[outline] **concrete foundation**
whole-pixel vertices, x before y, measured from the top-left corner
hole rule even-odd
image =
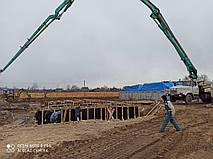
[[[127,92],[121,91],[123,92],[119,92],[119,99],[124,100],[160,100],[162,95],[166,92],[162,91],[138,91],[134,92],[134,91]]]

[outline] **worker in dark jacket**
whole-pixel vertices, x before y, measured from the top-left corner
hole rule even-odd
[[[45,114],[45,123],[50,123],[50,118],[53,112],[54,112],[53,109],[48,110]]]
[[[41,113],[42,114],[40,110],[37,110],[34,117],[35,117],[36,120],[38,125],[41,125],[41,115],[42,117]]]
[[[168,100],[166,95],[163,95],[162,97],[164,104],[166,112],[166,116],[160,131],[163,132],[165,131],[165,129],[169,122],[171,122],[173,124],[176,129],[176,131],[180,131],[181,130],[177,123],[176,122],[173,118],[174,113],[175,115],[175,111],[174,107],[170,101]]]
[[[80,106],[79,106],[75,108],[75,117],[78,122],[80,119],[80,114],[81,110]]]

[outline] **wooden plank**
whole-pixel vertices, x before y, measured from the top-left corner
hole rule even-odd
[[[127,107],[127,121],[129,118],[129,107]]]
[[[161,109],[162,105],[159,105],[157,109],[155,109],[155,112],[154,110],[152,115],[154,115]]]
[[[116,104],[116,119],[118,119],[118,108]]]
[[[107,109],[109,116],[108,120],[110,120],[114,119],[113,114],[115,110],[115,109],[111,107],[107,107]]]
[[[44,110],[42,110],[42,119],[41,123],[43,126],[44,122]]]
[[[66,105],[63,118],[63,125],[65,123],[67,112],[67,103]],[[61,113],[62,115],[62,112]]]
[[[71,122],[71,107],[69,107],[69,122]]]
[[[152,113],[158,106],[160,103],[159,101],[154,107],[153,105],[153,108],[147,113],[145,117],[146,117]]]
[[[134,106],[134,120],[136,117],[136,106]]]
[[[121,109],[122,107],[122,120],[124,120],[124,116],[123,109],[124,107],[122,105]]]
[[[100,108],[100,120],[102,120],[102,108]]]
[[[89,108],[87,108],[87,121],[89,118]]]
[[[60,109],[61,111],[61,124],[63,121],[63,117],[62,108]]]
[[[80,121],[82,121],[82,110],[81,108],[80,115]]]

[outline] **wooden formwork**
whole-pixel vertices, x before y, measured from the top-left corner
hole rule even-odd
[[[82,108],[81,111],[80,120],[114,120],[112,119],[124,120],[133,119],[139,117],[139,115],[138,106],[134,106],[132,107],[119,107],[120,108],[120,112],[117,106],[113,108],[105,107]],[[58,111],[62,111],[61,112],[59,119],[61,119],[57,122],[62,123],[76,121],[76,119],[74,113],[75,109],[73,109],[69,107],[66,108],[68,109],[62,109],[64,108],[57,109],[59,108],[54,109],[54,112]],[[41,118],[39,123],[43,124],[41,125],[45,124],[45,115],[46,111],[48,111],[47,109],[43,109],[39,112],[41,113]],[[130,110],[132,108],[133,112],[132,110],[130,114]]]
[[[44,124],[44,117],[47,110],[52,109],[55,111],[59,111],[60,110],[62,112],[60,116],[60,122],[70,121],[74,121],[76,120],[74,116],[75,112],[75,108],[80,106],[81,110],[82,110],[80,114],[80,120],[111,120],[115,119],[124,120],[133,119],[139,117],[140,117],[139,106],[138,104],[132,104],[134,103],[129,101],[127,102],[112,101],[102,100],[62,100],[64,101],[59,100],[57,101],[51,101],[46,103],[46,107],[44,107],[41,111],[41,124]]]

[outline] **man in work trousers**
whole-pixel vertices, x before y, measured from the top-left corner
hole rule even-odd
[[[77,121],[80,121],[80,114],[81,110],[80,105],[79,106],[75,108],[75,117]]]
[[[166,114],[165,119],[161,128],[160,132],[164,132],[166,127],[170,121],[172,123],[176,129],[176,131],[180,131],[181,130],[177,123],[176,122],[173,118],[173,117],[175,113],[175,109],[172,103],[168,100],[166,95],[164,95],[161,97],[164,103],[165,108],[166,112]]]
[[[45,114],[45,122],[46,124],[50,123],[50,118],[53,112],[54,112],[53,109],[48,110]]]

